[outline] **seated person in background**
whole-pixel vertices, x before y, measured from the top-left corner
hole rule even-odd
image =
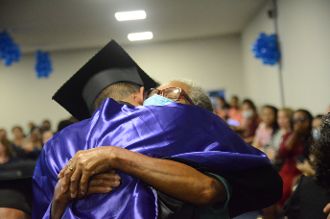
[[[257,127],[258,127],[259,119],[257,112],[257,110],[255,104],[249,99],[244,99],[242,103],[242,110],[241,115],[242,113],[241,125],[235,129],[234,130],[239,133],[244,140],[248,143],[251,144],[253,141]]]
[[[292,132],[292,128],[293,124],[292,125],[293,116],[293,112],[294,111],[289,108],[283,108],[278,111],[277,121],[279,128],[275,134],[272,137],[269,150],[270,153],[268,153],[269,157],[273,162],[277,162],[281,163],[281,161],[276,161],[276,157],[281,144],[283,140],[284,136],[286,136]]]
[[[1,165],[0,166],[0,218],[7,219],[26,219],[30,218],[31,213],[32,195],[32,174],[35,166],[35,162],[30,160],[14,160]]]
[[[239,126],[241,121],[241,113],[240,102],[238,96],[235,96],[235,95],[231,97],[230,103],[229,118],[233,125],[236,121],[237,126]]]
[[[308,219],[312,218],[319,219],[326,219],[330,209],[324,208],[330,201],[330,130],[330,112],[325,116],[324,116],[320,130],[320,137],[318,141],[316,141],[312,147],[312,152],[310,152],[314,155],[315,173],[316,171],[315,177],[311,176],[305,176],[301,178],[297,187],[292,196],[287,203],[285,209],[285,215],[290,219]]]
[[[322,121],[322,119],[323,115],[319,115],[321,114],[317,115],[316,115],[313,120],[312,125],[312,132],[313,140],[316,141],[319,139],[320,135],[320,128]]]
[[[24,149],[26,153],[25,157],[28,159],[36,160],[38,157],[41,151],[42,147],[42,139],[41,132],[39,128],[34,128],[31,132],[27,139],[26,143],[23,145],[23,149]]]
[[[312,138],[311,134],[312,126],[312,121],[313,117],[308,111],[303,109],[299,109],[294,112],[293,119],[293,132],[288,134],[283,137],[283,140],[279,150],[278,156],[283,162],[280,172],[283,182],[283,194],[280,203],[282,207],[291,194],[293,185],[295,180],[301,173],[296,166],[298,160],[302,161],[309,158],[309,148],[312,143]]]
[[[145,101],[151,105],[163,105],[167,103],[166,107],[149,106],[145,107],[133,107],[143,100],[143,89],[140,77],[146,79],[145,73],[139,76],[141,69],[137,68],[124,68],[128,63],[109,67],[109,63],[113,65],[122,58],[122,52],[118,51],[112,56],[107,51],[106,64],[99,63],[95,66],[109,68],[106,72],[99,69],[95,73],[91,67],[83,67],[87,74],[96,74],[97,78],[117,74],[117,78],[124,74],[131,75],[124,80],[141,85],[133,92],[127,94],[127,90],[111,89],[111,85],[100,93],[94,90],[95,84],[89,86],[85,84],[74,93],[71,82],[82,79],[76,75],[60,89],[54,98],[79,119],[90,116],[83,102],[89,107],[94,106],[96,96],[105,96],[101,99],[124,92],[127,96],[120,101],[123,105],[107,99],[91,118],[72,125],[59,133],[45,145],[34,175],[34,202],[39,208],[35,210],[35,217],[48,216],[58,209],[56,200],[51,204],[52,195],[57,179],[57,174],[64,168],[60,175],[61,178],[56,188],[64,188],[54,191],[57,198],[57,192],[68,195],[67,186],[70,185],[70,193],[72,198],[82,195],[86,195],[88,179],[96,174],[105,172],[112,168],[120,171],[122,185],[111,194],[89,197],[69,203],[67,199],[65,205],[70,204],[62,216],[73,219],[77,213],[80,217],[97,218],[109,217],[124,218],[155,218],[172,211],[171,207],[162,208],[160,191],[175,198],[198,205],[223,204],[226,199],[229,203],[232,215],[271,204],[278,198],[281,185],[277,175],[263,154],[247,145],[213,114],[199,108],[175,103],[174,99],[181,103],[204,104],[204,99],[194,99],[194,90],[171,84],[171,87],[163,88]],[[190,207],[177,218],[190,218],[200,212]],[[223,173],[233,190],[231,199],[228,198],[229,190],[225,189],[226,185],[219,173]],[[258,179],[254,174],[260,175],[265,174],[262,184],[244,180],[249,178]],[[211,177],[203,174],[188,166],[175,161],[185,162],[205,172],[211,172]],[[90,79],[85,75],[85,80],[95,82],[94,77]],[[231,165],[234,160],[242,165]],[[72,157],[74,157],[65,168],[65,164]],[[99,83],[106,80],[95,80]],[[87,150],[75,154],[79,150]],[[106,145],[119,145],[117,147]]]
[[[215,100],[214,109],[215,114],[219,116],[219,117],[224,119],[226,116],[226,112],[227,114],[225,107],[225,106],[227,103],[224,97],[220,96],[215,96],[214,99]]]
[[[24,145],[25,135],[23,129],[21,126],[15,126],[12,128],[13,140],[13,144],[18,147],[22,147],[23,143]]]
[[[10,143],[9,145],[8,141],[2,140],[0,142],[0,165],[10,162],[12,158],[12,152],[10,147]]]
[[[20,126],[14,126],[12,129],[12,133],[14,137],[13,142],[13,149],[15,154],[13,155],[17,158],[24,158],[26,155],[26,153],[24,149],[23,150],[23,145],[25,145],[26,141],[25,135],[22,127]]]
[[[266,105],[262,107],[261,112],[261,117],[260,115],[261,121],[256,131],[255,137],[253,141],[253,146],[254,146],[259,149],[266,152],[267,148],[269,145],[271,141],[273,134],[275,134],[278,128],[277,119],[277,108],[273,106],[269,105]]]

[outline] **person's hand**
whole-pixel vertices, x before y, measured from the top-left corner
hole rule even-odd
[[[88,195],[99,193],[108,193],[112,191],[112,190],[120,185],[120,179],[119,175],[116,174],[115,171],[111,171],[107,173],[104,173],[93,176],[90,182],[88,187],[87,194]],[[59,179],[59,180],[55,187],[52,205],[51,213],[52,217],[50,218],[54,219],[61,218],[63,213],[69,202],[73,200],[70,195],[70,193],[66,190],[61,189],[64,188],[62,184],[64,183],[64,179]],[[83,196],[78,196],[78,198],[83,198]]]
[[[323,210],[324,213],[327,214],[328,214],[327,219],[330,219],[330,203],[328,203]]]
[[[297,162],[296,164],[296,168],[306,176],[311,176],[315,175],[315,171],[310,163],[306,158],[303,162]]]
[[[52,204],[51,209],[51,218],[54,219],[60,219],[67,205],[71,200],[69,193],[65,190],[61,189],[63,188],[62,186],[63,180],[61,179],[60,178],[55,187]]]
[[[111,146],[104,147],[100,147],[83,151],[78,151],[75,155],[59,173],[59,178],[63,180],[62,186],[62,190],[68,190],[69,188],[71,198],[76,198],[79,192],[79,196],[83,196],[87,194],[88,184],[90,177],[99,173],[105,172],[111,170],[111,161],[114,155]]]

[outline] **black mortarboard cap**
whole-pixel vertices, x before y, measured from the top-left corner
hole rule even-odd
[[[94,101],[97,96],[105,87],[118,82],[128,82],[143,86],[144,86],[146,90],[157,86],[158,84],[142,70],[126,52],[124,49],[113,40],[112,40],[103,48],[81,68],[54,94],[53,99],[57,102],[75,117],[76,119],[81,120],[91,117],[91,109]]]

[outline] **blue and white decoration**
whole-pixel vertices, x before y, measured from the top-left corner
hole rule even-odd
[[[19,47],[14,41],[10,35],[5,31],[0,31],[0,59],[4,61],[5,66],[9,66],[13,64],[14,62],[18,62],[19,61],[21,56],[21,52]]]
[[[274,65],[279,62],[281,55],[278,44],[278,39],[276,34],[272,34],[268,35],[265,33],[260,33],[259,36],[253,45],[252,51],[254,54],[254,56],[258,59],[262,60],[262,63],[266,65]]]
[[[38,78],[48,78],[49,76],[52,72],[52,65],[50,57],[48,52],[43,52],[45,51],[38,50],[36,53],[36,63],[35,68],[37,75]]]

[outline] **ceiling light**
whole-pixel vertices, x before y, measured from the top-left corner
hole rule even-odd
[[[123,21],[136,20],[145,19],[146,17],[146,12],[143,10],[138,10],[134,11],[130,11],[116,12],[115,14],[115,18],[119,21]]]
[[[149,31],[145,32],[129,33],[127,36],[127,37],[130,41],[134,41],[149,40],[153,38],[153,33]]]

